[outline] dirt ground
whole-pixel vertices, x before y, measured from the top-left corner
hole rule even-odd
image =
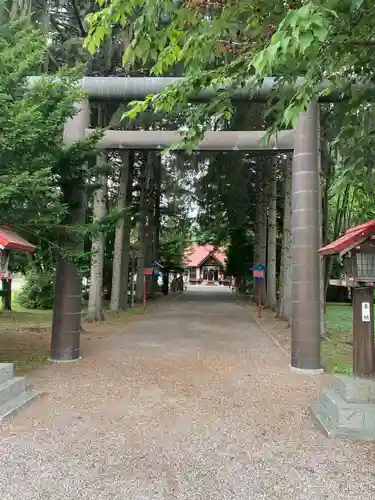
[[[258,318],[258,309],[256,305],[250,301],[246,301],[246,304],[241,303],[246,306],[250,311],[252,315],[263,329],[275,339],[276,341],[286,353],[290,353],[291,339],[291,331],[290,327],[285,320],[276,317],[275,313],[267,309],[263,309],[261,314],[261,318]]]

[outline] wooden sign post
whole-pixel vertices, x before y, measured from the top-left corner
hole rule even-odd
[[[265,266],[261,265],[257,265],[250,268],[253,273],[253,278],[257,281],[259,281],[259,285],[258,304],[258,318],[261,318],[262,302],[262,290],[263,286],[262,281],[265,277],[266,270]]]
[[[374,325],[373,302],[373,286],[362,286],[353,288],[353,374],[358,377],[373,377],[375,369],[374,346]]]

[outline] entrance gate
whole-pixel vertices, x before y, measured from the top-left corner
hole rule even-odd
[[[292,173],[292,210],[291,321],[292,337],[291,368],[313,373],[321,371],[320,356],[320,262],[317,251],[320,246],[319,142],[318,103],[312,103],[305,113],[300,114],[295,130],[282,132],[269,140],[265,146],[261,141],[264,131],[252,132],[207,132],[198,149],[210,151],[223,151],[238,150],[249,151],[262,150],[274,153],[278,151],[294,151]],[[149,93],[157,93],[168,85],[175,82],[176,78],[155,78],[85,77],[82,82],[82,88],[87,92],[88,100],[78,105],[78,113],[65,125],[64,140],[68,145],[90,134],[89,101],[102,101],[109,100],[126,101],[145,98]],[[66,262],[58,266],[56,281],[58,285],[55,290],[64,294],[66,300],[55,300],[51,358],[55,360],[70,360],[79,358],[80,315],[81,301],[77,272],[74,265]],[[164,131],[107,131],[99,144],[102,148],[121,149],[163,149],[175,143],[179,137],[176,132]],[[234,93],[233,100],[265,102],[273,86],[271,79],[267,79],[265,86],[252,96],[247,89],[240,89]],[[207,89],[197,96],[192,96],[192,100],[206,100],[212,98],[215,91]],[[74,192],[75,202],[84,203],[84,197]],[[329,98],[337,99],[333,91]]]

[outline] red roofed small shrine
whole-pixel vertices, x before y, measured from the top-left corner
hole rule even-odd
[[[344,235],[334,241],[323,247],[318,250],[318,253],[323,256],[326,255],[339,254],[343,254],[349,252],[353,248],[361,243],[370,237],[375,231],[375,220],[372,220],[357,226],[347,229]]]
[[[225,276],[225,269],[226,253],[224,248],[208,244],[206,245],[202,245],[194,244],[186,251],[184,260],[187,271],[189,283],[196,284],[225,284],[229,284],[230,279]]]
[[[8,270],[9,258],[12,251],[31,253],[35,251],[36,247],[17,234],[8,226],[0,226],[0,276],[2,288],[1,293],[3,309],[7,310],[11,310],[11,275]]]
[[[36,247],[20,236],[14,232],[7,226],[0,226],[0,250],[10,250],[24,252],[28,253],[32,253],[35,251]]]

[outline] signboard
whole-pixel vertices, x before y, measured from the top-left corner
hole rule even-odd
[[[265,277],[265,273],[266,269],[265,266],[259,264],[252,267],[251,270],[253,273],[253,275],[254,279],[259,280],[264,279]]]
[[[258,283],[259,298],[258,296],[258,318],[261,318],[262,302],[262,288],[263,288],[261,280],[265,279],[266,267],[260,264],[259,264],[252,267],[251,270],[253,273],[253,278],[260,283]]]
[[[362,305],[362,322],[370,322],[370,302],[363,302]]]

